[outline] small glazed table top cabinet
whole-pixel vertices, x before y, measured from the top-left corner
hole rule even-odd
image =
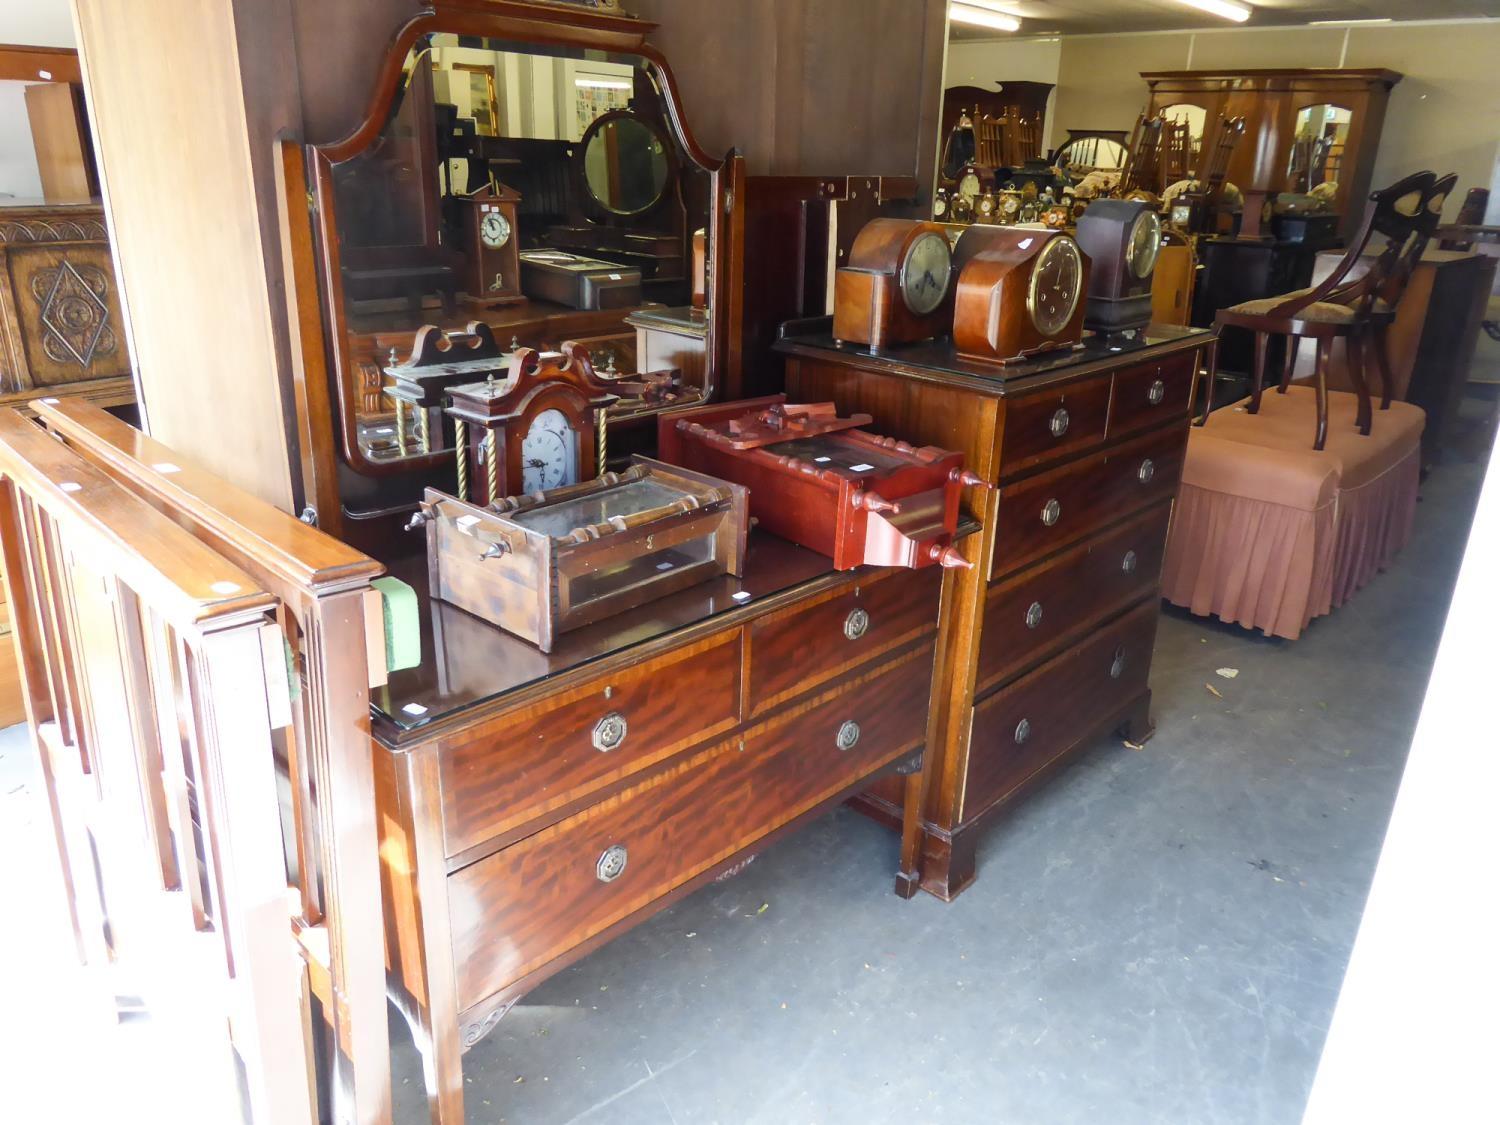
[[[912,830],[907,854],[914,870],[924,742],[942,581],[941,568],[833,570],[832,560],[762,532],[751,532],[742,577],[725,575],[560,636],[550,654],[429,595],[420,558],[391,568],[419,592],[423,662],[371,692],[378,811],[392,991],[425,1055],[434,1120],[462,1120],[461,1053],[492,1028],[519,997],[568,964],[705,882],[724,875],[777,835],[890,775],[893,792],[909,791]]]
[[[793,401],[833,401],[841,413],[868,413],[874,430],[964,453],[966,466],[997,487],[966,490],[967,513],[983,526],[959,545],[973,568],[947,570],[927,741],[928,777],[921,829],[921,886],[949,900],[973,880],[978,829],[1034,780],[1107,732],[1118,730],[1137,743],[1151,734],[1148,680],[1159,605],[1159,574],[1172,500],[1178,490],[1195,379],[1212,336],[1202,330],[1152,326],[1142,339],[1117,349],[1098,342],[1003,367],[960,360],[947,339],[878,351],[834,342],[827,318],[787,323],[776,349],[786,357],[786,392]],[[857,800],[865,812],[900,824],[904,795],[882,781]]]

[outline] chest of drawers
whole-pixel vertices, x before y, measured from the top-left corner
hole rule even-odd
[[[912,880],[919,860],[920,760],[925,741],[942,579],[940,568],[833,571],[829,560],[768,535],[753,533],[742,579],[724,576],[563,636],[549,655],[451,606],[422,599],[423,662],[373,692],[376,784],[392,992],[425,1056],[434,1121],[462,1121],[461,1053],[491,1029],[517,999],[550,975],[705,882],[733,869],[778,835],[887,777],[897,804],[911,811],[902,862]]]
[[[834,343],[823,321],[788,324],[776,349],[786,358],[786,390],[791,401],[834,401],[841,413],[868,412],[875,430],[965,453],[965,464],[996,487],[966,495],[967,512],[983,526],[960,547],[974,567],[946,574],[935,683],[927,735],[929,784],[922,814],[920,886],[948,900],[974,878],[977,833],[1018,794],[1074,752],[1114,730],[1137,742],[1151,734],[1149,675],[1159,597],[1159,575],[1170,507],[1179,483],[1193,389],[1210,336],[1204,331],[1153,326],[1145,340],[1118,351],[1095,346],[999,369],[965,362],[942,340],[877,353]],[[857,800],[877,818],[899,824],[904,793],[879,782]]]

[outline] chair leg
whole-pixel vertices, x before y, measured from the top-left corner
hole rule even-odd
[[[1251,399],[1247,411],[1251,414],[1258,414],[1261,404],[1266,358],[1267,334],[1258,330],[1255,334],[1254,349],[1253,379]]]
[[[1286,394],[1295,372],[1296,363],[1301,337],[1295,334],[1287,337],[1284,371],[1278,389],[1278,393]]]
[[[1205,425],[1212,410],[1214,385],[1216,376],[1218,345],[1218,334],[1207,345],[1207,373],[1203,381],[1202,414],[1193,424],[1201,427]]]
[[[1371,400],[1364,373],[1363,360],[1366,331],[1356,329],[1343,338],[1350,377],[1358,397],[1358,405],[1356,425],[1362,435],[1368,436],[1371,430],[1372,418]]]
[[[1375,356],[1376,366],[1379,372],[1381,381],[1381,410],[1389,410],[1392,399],[1393,378],[1389,364],[1387,326],[1380,322],[1371,333],[1368,346]]]
[[[1325,448],[1328,424],[1328,397],[1326,379],[1326,372],[1332,348],[1332,337],[1317,338],[1317,349],[1315,369],[1315,377],[1317,421],[1314,449],[1320,452]]]

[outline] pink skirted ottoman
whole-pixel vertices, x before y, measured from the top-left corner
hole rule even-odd
[[[1174,605],[1293,640],[1311,620],[1343,604],[1403,548],[1411,535],[1420,475],[1420,440],[1426,417],[1420,409],[1402,402],[1375,413],[1370,436],[1355,429],[1356,395],[1330,391],[1328,440],[1322,452],[1312,450],[1316,413],[1313,389],[1293,385],[1285,395],[1266,392],[1259,415],[1246,414],[1241,404],[1213,412],[1206,426],[1190,432],[1180,492],[1173,511],[1163,569],[1163,596]]]

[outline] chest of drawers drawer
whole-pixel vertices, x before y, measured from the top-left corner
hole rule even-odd
[[[1001,478],[1055,459],[1076,454],[1104,441],[1111,396],[1111,379],[1108,375],[1005,401],[999,472]]]
[[[892,569],[873,572],[869,581],[829,597],[756,619],[749,628],[749,715],[756,716],[788,698],[924,634],[936,633],[942,568],[930,567],[915,571]]]
[[[1170,506],[1162,503],[1104,533],[989,588],[987,597],[977,676],[976,691],[984,692],[1035,660],[1060,641],[1074,636],[1090,623],[1154,590],[1160,573]]]
[[[506,712],[445,743],[439,758],[447,855],[455,855],[546,813],[579,801],[593,791],[734,727],[739,722],[741,630],[731,630],[619,673],[549,697],[543,703]]]
[[[933,648],[927,646],[907,653],[838,691],[695,755],[598,804],[452,874],[447,881],[460,1008],[480,1001],[646,906],[774,830],[845,791],[869,773],[922,744]]]
[[[1121,371],[1115,377],[1113,398],[1108,426],[1109,438],[1115,439],[1186,414],[1190,409],[1195,377],[1196,356],[1175,356],[1157,363],[1144,364]]]
[[[1124,706],[1145,690],[1159,611],[1157,600],[1153,597],[1108,626],[973,706],[969,774],[964,801],[964,817],[975,815],[1010,794],[1035,773],[1089,735],[1100,720]]]
[[[1093,532],[1098,527],[1175,494],[1188,433],[1185,426],[1170,426],[1072,463],[1002,487],[997,502],[995,545],[990,577],[998,579]]]

